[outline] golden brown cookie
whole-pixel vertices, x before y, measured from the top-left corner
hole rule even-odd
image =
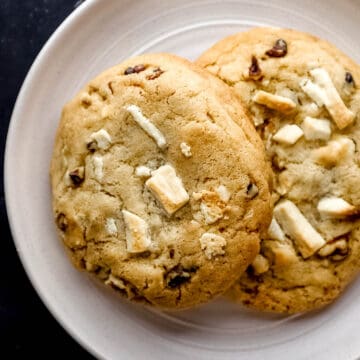
[[[230,293],[231,297],[255,309],[270,311],[294,313],[322,307],[335,299],[358,272],[360,265],[360,232],[359,228],[360,190],[360,159],[359,155],[360,137],[360,67],[330,43],[298,31],[275,28],[258,28],[231,36],[219,42],[200,57],[197,63],[232,87],[248,110],[265,145],[275,178],[273,195],[274,216],[266,237],[262,243],[260,253],[246,273],[239,280]]]
[[[259,250],[260,232],[265,231],[271,219],[270,196],[268,185],[270,173],[262,143],[237,100],[223,83],[187,61],[171,55],[159,54],[141,56],[127,61],[104,72],[91,82],[65,106],[57,133],[51,167],[54,214],[60,235],[73,261],[77,267],[88,271],[129,298],[146,302],[167,309],[187,308],[207,301],[228,289],[253,260]]]

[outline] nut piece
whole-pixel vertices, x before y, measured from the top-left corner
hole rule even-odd
[[[95,151],[93,150],[101,149],[105,150],[109,148],[112,142],[111,136],[109,134],[106,130],[102,129],[100,129],[100,130],[96,132],[91,134],[90,137],[91,141],[87,143],[87,149]]]
[[[203,216],[205,223],[209,225],[214,223],[221,219],[223,216],[223,210],[213,203],[201,202],[200,207],[201,212]]]
[[[157,78],[165,72],[158,67],[154,69],[153,69],[152,73],[146,76],[146,79],[149,80],[153,80]]]
[[[296,103],[292,100],[289,98],[269,93],[262,90],[258,91],[257,91],[253,98],[254,102],[265,106],[269,108],[286,114],[291,112],[292,111],[296,108]]]
[[[353,215],[356,213],[356,208],[341,198],[337,197],[328,197],[326,198],[322,198],[317,205],[317,209],[321,215],[325,217],[336,218],[341,218]]]
[[[275,43],[272,49],[266,51],[266,55],[270,56],[271,57],[284,57],[287,53],[287,45],[286,41],[282,39],[278,39]]]
[[[324,119],[318,119],[307,116],[304,120],[302,124],[302,128],[304,132],[304,136],[306,140],[329,140],[329,139],[331,135],[331,128],[330,123],[328,120]]]
[[[117,235],[118,231],[116,223],[116,220],[113,218],[107,218],[106,221],[105,227],[108,234],[111,235]]]
[[[355,116],[345,105],[334,85],[327,71],[321,68],[317,68],[310,71],[310,74],[314,77],[315,84],[309,80],[302,83],[301,86],[306,93],[320,106],[325,105],[332,118],[340,130],[353,123]]]
[[[201,214],[203,219],[206,224],[212,224],[224,217],[224,212],[227,210],[226,203],[230,198],[230,195],[227,190],[224,186],[219,186],[219,188],[214,191],[203,190],[200,192],[191,194],[195,200],[201,200],[200,208]],[[220,188],[220,193],[218,192]]]
[[[205,252],[205,256],[209,259],[220,255],[224,255],[225,253],[224,247],[226,246],[226,240],[221,236],[211,233],[205,233],[201,235],[200,241],[201,249]]]
[[[165,149],[167,144],[166,140],[162,133],[155,127],[155,125],[150,122],[150,120],[145,117],[142,113],[139,107],[135,105],[130,105],[125,108],[133,117],[135,121],[149,136],[153,138],[157,145],[160,149]]]
[[[286,125],[279,129],[273,137],[273,140],[280,143],[287,145],[292,145],[296,143],[303,135],[303,130],[298,126],[293,124],[291,125]]]
[[[138,166],[135,170],[135,174],[136,176],[141,177],[147,178],[151,176],[151,169],[149,167],[145,166]]]
[[[277,240],[281,242],[285,241],[285,235],[283,231],[278,223],[275,218],[273,218],[270,225],[268,229],[268,236],[272,239]]]
[[[142,219],[138,216],[126,210],[122,210],[123,218],[124,218],[127,247],[127,251],[130,253],[140,253],[149,250],[151,243],[151,239],[149,235],[149,229],[147,223]]]
[[[303,215],[294,203],[288,200],[286,200],[279,203],[274,209],[274,216],[288,236],[294,240],[303,258],[307,258],[311,256],[326,243],[322,236],[317,232]]]
[[[257,59],[255,56],[252,56],[251,62],[251,66],[249,68],[249,78],[255,80],[259,80],[263,77],[262,72]]]
[[[94,156],[92,157],[92,161],[94,172],[95,178],[97,181],[101,181],[103,177],[103,158],[100,156]]]
[[[147,180],[145,184],[147,187],[164,208],[168,215],[172,215],[189,201],[189,196],[184,187],[180,178],[176,174],[174,168],[169,165],[164,165],[152,172],[151,178]]]
[[[345,137],[339,137],[331,141],[329,141],[327,145],[313,151],[312,156],[315,162],[321,165],[326,167],[330,167],[334,166],[343,161],[347,158],[351,158],[355,151],[355,144],[349,138]]]
[[[346,255],[348,251],[348,246],[347,242],[345,238],[342,238],[330,243],[329,243],[324,246],[318,251],[318,255],[322,257],[326,257],[336,252],[342,255]]]
[[[191,149],[191,148],[187,143],[183,142],[180,145],[180,147],[181,151],[186,158],[188,158],[192,156]]]
[[[222,202],[227,203],[230,199],[231,195],[227,188],[223,185],[219,185],[215,190],[219,197]]]
[[[265,257],[260,254],[257,254],[255,258],[251,265],[254,271],[255,275],[259,275],[268,271],[270,266],[269,263],[269,262]]]
[[[72,183],[74,186],[78,186],[84,181],[85,173],[85,168],[82,166],[81,166],[69,172],[69,177],[72,182]]]

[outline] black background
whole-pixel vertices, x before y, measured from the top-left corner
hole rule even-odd
[[[47,310],[33,289],[23,269],[16,252],[9,229],[5,207],[3,182],[1,182],[0,205],[0,237],[1,241],[0,254],[1,263],[0,284],[0,351],[6,358],[17,359],[33,358],[38,359],[46,358],[51,359],[71,356],[77,359],[93,359],[90,355],[77,344],[61,327]],[[0,0],[0,113],[1,179],[3,179],[3,164],[6,135],[12,111],[16,98],[26,74],[39,51],[46,41],[64,19],[83,1],[69,0]]]

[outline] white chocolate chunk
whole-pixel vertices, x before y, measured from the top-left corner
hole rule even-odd
[[[334,85],[331,79],[329,73],[325,69],[321,68],[317,68],[310,71],[310,73],[313,77],[315,82],[320,88],[322,92],[321,96],[323,103],[329,112],[332,118],[338,127],[339,129],[343,129],[349,125],[354,121],[355,117],[354,113],[347,108],[344,103]]]
[[[221,236],[211,233],[205,233],[201,235],[200,241],[201,249],[205,252],[205,256],[209,259],[210,259],[216,256],[222,255],[226,254],[225,253],[224,247],[226,246],[226,240]]]
[[[281,242],[285,241],[285,235],[283,231],[278,223],[275,218],[273,218],[270,225],[268,229],[268,236],[272,239],[277,240]]]
[[[305,93],[315,102],[318,107],[322,107],[324,105],[325,99],[325,95],[323,90],[316,84],[314,84],[311,80],[305,79],[307,80],[303,80],[300,84],[300,86]]]
[[[165,137],[163,135],[155,125],[148,119],[143,115],[139,107],[135,105],[130,105],[126,107],[126,109],[133,117],[135,121],[149,136],[153,138],[157,145],[160,149],[165,149],[167,144],[166,141]]]
[[[349,138],[345,137],[339,137],[331,141],[329,141],[327,145],[313,151],[312,156],[315,162],[323,166],[329,167],[334,166],[348,158],[351,158],[355,151],[355,144]]]
[[[169,165],[164,165],[152,172],[151,178],[147,180],[145,184],[147,187],[164,208],[168,215],[172,215],[174,213],[186,204],[189,200],[189,196],[185,189],[181,180],[176,174],[174,168]]]
[[[101,112],[101,116],[102,118],[106,118],[110,116],[111,112],[111,107],[109,106],[104,106],[103,108],[102,106]]]
[[[302,106],[303,111],[309,115],[310,116],[317,116],[319,112],[319,106],[314,102],[312,103],[306,104]]]
[[[348,249],[348,247],[346,239],[343,238],[327,244],[318,251],[318,255],[319,255],[322,257],[326,257],[332,254],[339,249],[340,253],[346,253]]]
[[[352,215],[356,212],[356,208],[343,199],[338,197],[328,197],[326,198],[322,198],[317,205],[317,209],[321,215],[325,217],[338,218],[346,217]]]
[[[145,166],[138,166],[135,170],[135,175],[138,177],[142,177],[147,178],[151,176],[151,169],[149,167]]]
[[[264,273],[269,270],[270,264],[269,266],[269,261],[263,256],[261,254],[257,254],[255,258],[251,265],[256,275],[260,275],[260,274]]]
[[[212,224],[216,222],[222,218],[223,216],[223,210],[217,206],[212,204],[209,204],[205,202],[201,202],[200,207],[201,212],[203,216],[204,220],[206,224]]]
[[[100,156],[93,156],[92,159],[93,166],[95,178],[97,181],[101,181],[103,177],[103,158]]]
[[[295,109],[296,107],[296,103],[292,100],[289,98],[278,95],[276,95],[260,90],[254,95],[253,100],[254,102],[265,106],[271,109],[276,110],[283,113],[288,113]]]
[[[329,140],[329,139],[331,135],[331,126],[329,121],[325,119],[318,119],[307,116],[304,120],[302,124],[302,128],[304,132],[304,136],[306,140]]]
[[[271,250],[274,256],[274,265],[278,267],[288,266],[290,264],[298,261],[297,258],[294,248],[290,245],[286,243],[278,243],[277,246],[272,247]]]
[[[307,258],[311,256],[326,243],[322,236],[317,232],[303,215],[294,203],[288,200],[286,200],[279,203],[274,209],[274,216],[281,226],[287,235],[295,241],[298,248],[303,257]]]
[[[218,195],[221,201],[225,202],[226,204],[230,199],[231,195],[227,188],[223,185],[221,185],[216,188],[216,192]]]
[[[112,285],[120,289],[126,289],[126,287],[123,281],[123,280],[120,279],[116,277],[111,274],[110,275],[106,281],[105,282],[106,285]]]
[[[191,149],[191,148],[187,143],[183,142],[180,145],[181,152],[182,152],[184,156],[188,158],[192,156]]]
[[[292,145],[296,143],[303,135],[303,130],[298,126],[294,124],[290,125],[288,124],[279,129],[273,137],[273,140],[280,143],[287,145]]]
[[[111,144],[112,140],[111,137],[107,131],[103,129],[100,129],[100,130],[90,135],[90,139],[96,141],[97,145],[98,148],[101,149],[105,150],[109,148]]]
[[[127,247],[127,251],[130,253],[140,253],[145,251],[149,249],[151,245],[151,237],[150,239],[148,224],[142,219],[138,216],[126,210],[122,210],[125,226],[125,231]]]
[[[106,221],[105,227],[108,234],[111,235],[117,235],[118,231],[116,223],[116,220],[113,218],[107,218]]]

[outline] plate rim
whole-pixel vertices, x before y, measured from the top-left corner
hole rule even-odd
[[[101,359],[106,359],[85,340],[67,323],[62,318],[55,307],[49,300],[39,284],[34,273],[33,273],[26,257],[21,251],[20,236],[15,225],[15,209],[11,195],[10,197],[11,180],[9,176],[11,166],[10,159],[11,150],[12,150],[18,115],[21,111],[22,103],[32,79],[39,70],[47,52],[59,42],[64,33],[70,24],[87,15],[101,0],[88,0],[83,2],[74,9],[71,12],[58,26],[46,41],[32,63],[24,79],[19,91],[11,114],[8,128],[6,138],[4,156],[4,175],[3,179],[4,187],[4,195],[6,211],[9,224],[10,231],[15,249],[26,275],[39,298],[51,315],[56,321],[76,343],[95,357]]]

